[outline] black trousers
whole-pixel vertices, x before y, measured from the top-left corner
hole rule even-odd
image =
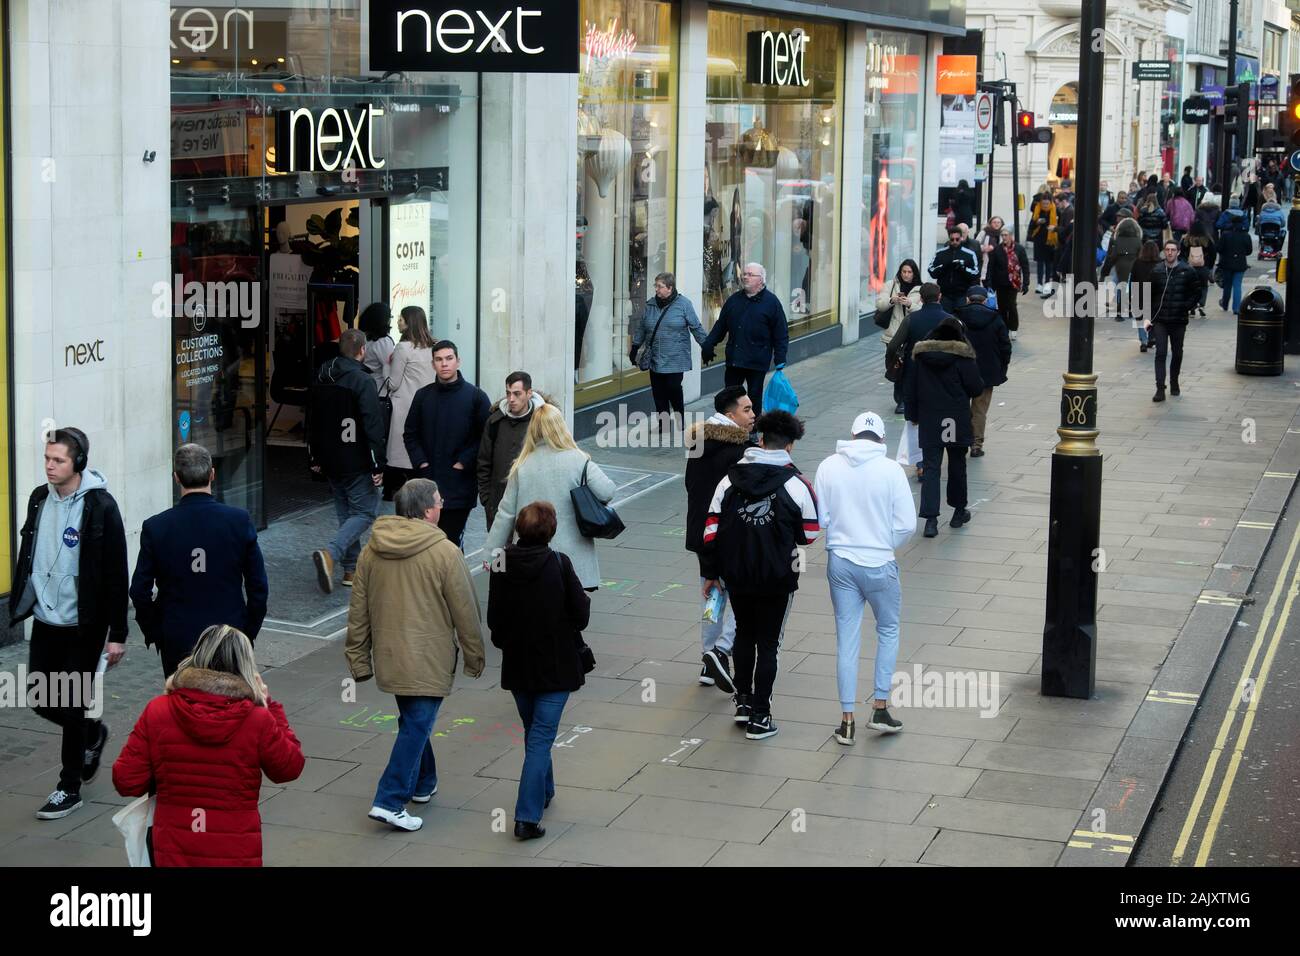
[[[416,476],[414,469],[386,466],[383,473],[383,501],[392,501],[395,495],[407,481]]]
[[[58,787],[71,795],[79,793],[86,748],[99,740],[101,721],[87,717],[83,694],[93,686],[93,678],[104,642],[82,638],[78,627],[56,627],[34,620],[29,655],[29,689],[34,684],[44,683],[46,699],[34,709],[37,715],[62,728],[61,767]],[[68,688],[68,678],[76,685],[72,700],[56,700],[50,695],[55,688]]]
[[[447,538],[463,550],[463,533],[472,508],[450,508],[444,507],[441,511],[438,523],[438,527],[446,534]]]
[[[753,405],[753,409],[756,417],[762,413],[762,396],[767,370],[738,368],[729,365],[725,367],[724,382],[725,386],[744,385]]]
[[[998,311],[1009,331],[1018,331],[1019,320],[1018,313],[1018,295],[1014,289],[1009,287],[996,289]],[[1022,282],[1027,280],[1026,276]]]
[[[675,412],[684,415],[683,377],[685,373],[658,373],[651,371],[649,374],[651,387],[656,413]]]
[[[921,518],[937,518],[940,513],[940,494],[941,466],[945,449],[948,456],[947,504],[956,510],[964,509],[968,503],[966,457],[968,449],[966,445],[949,443],[923,446],[923,469],[920,511]]]
[[[942,294],[940,302],[942,309],[950,315],[955,315],[955,310],[964,304],[966,298],[964,294],[958,294],[954,295],[946,294]]]
[[[1169,363],[1168,375],[1173,383],[1178,383],[1182,362],[1184,339],[1187,325],[1167,325],[1161,322],[1154,322],[1150,333],[1154,339],[1156,348],[1155,363],[1155,375],[1157,387],[1164,388],[1166,379],[1166,357],[1172,345],[1172,357]]]
[[[735,671],[736,694],[751,695],[754,715],[770,714],[773,689],[778,669],[778,655],[785,622],[792,602],[792,594],[738,593],[734,591],[729,594],[736,623],[735,639],[732,653]]]

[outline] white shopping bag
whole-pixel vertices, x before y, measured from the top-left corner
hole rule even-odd
[[[895,458],[898,463],[905,466],[921,464],[922,458],[919,442],[919,429],[917,425],[908,423],[905,427],[899,441],[898,449]]]
[[[148,828],[153,825],[156,797],[145,795],[134,800],[112,816],[112,822],[124,836],[129,867],[151,867],[146,838]]]

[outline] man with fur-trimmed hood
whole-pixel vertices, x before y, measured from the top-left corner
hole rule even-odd
[[[686,549],[697,554],[701,551],[707,512],[717,486],[733,465],[739,462],[750,443],[750,434],[755,418],[752,401],[742,386],[728,386],[716,394],[714,401],[715,413],[704,422],[692,426],[686,435],[687,461],[685,480],[688,499]],[[724,593],[718,621],[701,623],[703,664],[699,682],[705,686],[714,685],[729,695],[735,692],[729,660],[735,634],[735,618]]]

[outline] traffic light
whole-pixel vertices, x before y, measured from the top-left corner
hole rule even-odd
[[[1290,84],[1286,100],[1286,107],[1279,117],[1278,128],[1282,140],[1276,145],[1284,147],[1290,152],[1300,149],[1300,74],[1293,74],[1290,79]]]
[[[1050,143],[1053,135],[1050,127],[1034,127],[1034,115],[1032,111],[1021,110],[1017,112],[1017,120],[1015,142],[1019,144]]]

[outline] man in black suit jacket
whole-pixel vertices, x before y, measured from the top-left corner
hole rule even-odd
[[[228,624],[255,640],[267,611],[268,582],[254,524],[246,511],[216,502],[211,490],[215,474],[210,453],[198,444],[185,444],[175,452],[174,477],[183,491],[178,505],[143,522],[139,554],[129,593],[147,646],[157,644],[166,676],[170,676],[191,652],[201,633],[211,625]]]

